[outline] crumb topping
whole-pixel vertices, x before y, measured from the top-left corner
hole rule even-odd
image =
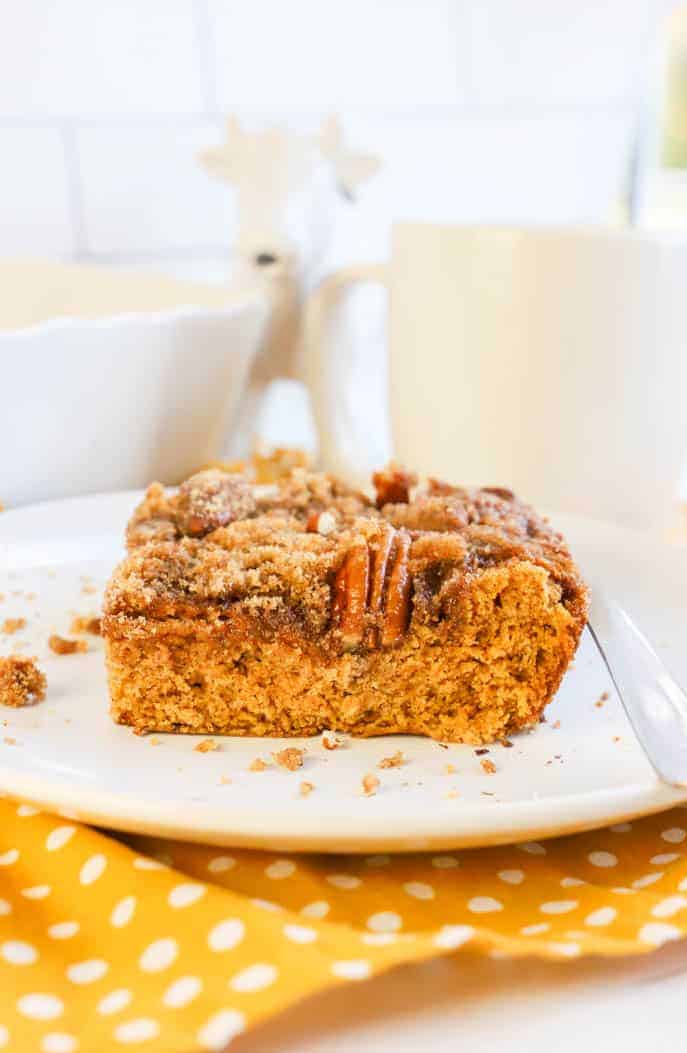
[[[503,563],[525,561],[544,570],[554,595],[577,618],[586,612],[586,591],[563,540],[543,519],[504,488],[460,488],[433,480],[419,487],[414,476],[395,466],[375,475],[376,503],[328,475],[297,468],[269,487],[253,485],[246,477],[214,467],[195,474],[171,494],[154,482],[131,518],[127,532],[129,555],[114,573],[105,596],[105,630],[108,635],[136,635],[138,619],[202,618],[213,632],[230,618],[234,630],[243,624],[265,635],[287,629],[336,653],[396,647],[413,624],[432,623],[456,616],[471,580]]]

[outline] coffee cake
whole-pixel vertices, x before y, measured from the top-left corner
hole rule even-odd
[[[586,619],[588,593],[563,539],[539,515],[504,488],[469,489],[432,480],[421,486],[408,474],[394,467],[373,476],[376,501],[331,477],[298,469],[272,487],[257,487],[241,476],[214,468],[198,473],[172,493],[153,483],[127,528],[128,555],[115,571],[106,591],[103,624],[113,719],[142,733],[151,731],[271,736],[310,736],[326,730],[364,736],[404,732],[455,742],[488,743],[537,723],[572,659]]]

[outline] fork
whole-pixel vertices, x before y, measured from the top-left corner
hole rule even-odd
[[[687,788],[687,694],[671,675],[653,647],[622,606],[599,591],[594,591],[592,600],[588,627],[639,742],[655,771],[664,782],[674,787]]]

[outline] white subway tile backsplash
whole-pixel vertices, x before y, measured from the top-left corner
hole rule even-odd
[[[365,201],[372,223],[381,213],[400,218],[477,223],[560,223],[605,221],[613,202],[625,186],[632,119],[629,111],[625,114],[584,114],[564,113],[533,117],[492,117],[466,115],[404,122],[368,120],[352,117],[348,122],[352,139],[363,147],[374,149],[384,157],[384,169],[368,188]]]
[[[217,88],[221,107],[229,109],[237,105],[281,105],[306,106],[451,104],[464,99],[468,58],[467,22],[470,5],[449,0],[351,0],[345,3],[324,3],[320,0],[291,0],[287,3],[276,3],[272,0],[251,0],[251,4],[237,4],[228,0],[208,0],[216,61]]]
[[[77,134],[78,156],[82,179],[86,238],[88,249],[95,254],[172,252],[196,247],[229,249],[234,226],[233,193],[229,186],[211,179],[200,167],[195,156],[201,147],[216,140],[219,130],[212,124],[182,125],[166,124],[141,128],[136,126],[80,129]]]
[[[10,128],[0,126],[0,256],[16,255],[39,255],[65,257],[73,252],[74,247],[64,146],[61,133],[58,129]]]
[[[42,0],[23,0],[19,3],[4,3],[0,44],[0,116],[25,117],[68,114],[93,116],[198,113],[202,105],[193,0],[122,0],[99,2],[92,0],[61,0],[55,4]]]
[[[470,42],[472,98],[481,103],[505,105],[527,103],[541,106],[563,104],[612,104],[625,101],[637,93],[648,46],[664,13],[665,4],[653,0],[478,0],[469,5],[471,14],[471,37]]]
[[[561,113],[524,117],[470,115],[458,110],[440,117],[421,114],[416,118],[349,114],[344,123],[348,139],[356,147],[376,153],[382,160],[382,171],[361,191],[359,205],[340,205],[339,257],[383,257],[389,224],[399,218],[472,223],[561,223],[606,221],[626,183],[633,112],[629,109],[615,113]],[[218,138],[215,124],[191,127],[170,127],[82,129],[77,133],[87,248],[97,255],[173,253],[197,248],[229,253],[236,228],[232,187],[209,179],[194,159],[199,147]]]

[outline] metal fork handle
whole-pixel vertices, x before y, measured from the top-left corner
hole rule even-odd
[[[687,695],[669,672],[651,644],[621,605],[597,591],[593,595],[588,625],[636,735],[648,759],[661,779],[671,786],[687,788]]]

